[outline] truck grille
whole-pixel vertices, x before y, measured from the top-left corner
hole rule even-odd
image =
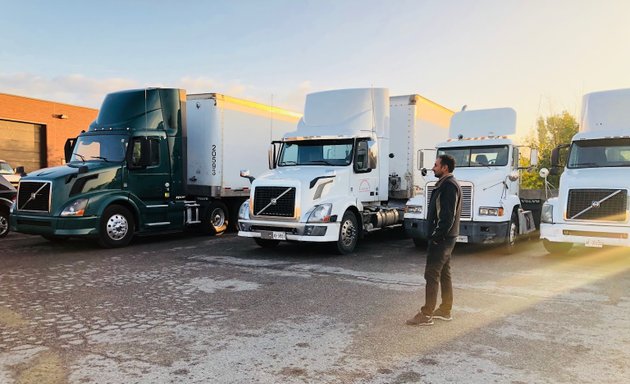
[[[567,219],[624,222],[627,220],[627,190],[623,189],[573,189],[569,191],[567,209]]]
[[[295,213],[295,200],[296,188],[292,187],[256,187],[254,194],[254,207],[253,212],[255,216],[270,216],[293,217]]]
[[[19,185],[17,203],[17,210],[22,211],[49,212],[50,208],[51,182],[24,181],[20,181]]]
[[[462,192],[462,209],[460,219],[471,219],[472,215],[471,216],[472,210],[472,186],[461,186]],[[427,187],[428,191],[426,206],[428,208],[431,197],[433,192],[435,188],[435,184]]]

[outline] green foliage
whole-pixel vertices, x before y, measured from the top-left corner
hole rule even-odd
[[[545,168],[551,169],[551,153],[554,148],[561,144],[566,144],[570,143],[571,139],[578,131],[579,125],[575,118],[566,111],[561,112],[563,113],[550,116],[546,118],[539,117],[537,121],[536,133],[526,139],[526,144],[539,149],[539,157],[538,169]],[[544,187],[544,180],[538,176],[538,170],[522,173],[522,188],[527,189],[540,189]],[[560,171],[558,175],[549,175],[548,180],[553,186],[558,187],[559,175],[562,170],[558,170]]]

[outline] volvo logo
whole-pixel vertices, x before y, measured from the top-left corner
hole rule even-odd
[[[273,198],[270,200],[270,204],[273,205],[277,205],[277,198]]]
[[[600,206],[600,201],[592,201],[591,206],[594,208],[599,208]]]

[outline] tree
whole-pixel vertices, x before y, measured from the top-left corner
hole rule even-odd
[[[536,124],[536,130],[535,134],[526,139],[527,144],[539,149],[539,162],[538,169],[545,167],[551,169],[551,153],[554,148],[561,144],[566,144],[570,143],[571,139],[578,131],[579,125],[575,118],[566,111],[561,112],[563,113],[550,116],[546,118],[539,117]],[[524,172],[522,176],[522,187],[525,189],[540,189],[544,188],[544,181],[538,174],[538,170],[534,171]],[[559,175],[549,175],[548,181],[557,188],[559,180]]]

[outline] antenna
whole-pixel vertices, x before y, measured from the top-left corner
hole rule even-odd
[[[270,107],[271,105],[270,112],[270,136],[269,141],[270,143],[273,139],[273,123],[274,101],[274,97],[273,92],[270,96]]]
[[[145,130],[148,129],[148,125],[147,106],[147,92],[148,90],[145,86],[144,93],[144,106],[145,108],[144,112],[145,120]]]
[[[372,113],[372,131],[374,134],[376,130],[375,129],[376,124],[375,119],[376,118],[375,114],[374,95],[374,88],[372,84],[371,89],[371,95]]]

